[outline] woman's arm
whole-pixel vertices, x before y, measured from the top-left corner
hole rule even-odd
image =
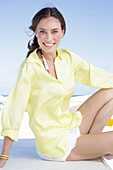
[[[71,55],[72,59],[73,67],[72,67],[74,70],[74,77],[75,81],[76,81],[83,84],[90,86],[94,88],[113,88],[113,74],[105,71],[92,65],[91,64],[80,57],[72,53]]]
[[[8,137],[4,137],[4,140],[3,147],[1,155],[9,155],[9,153],[11,149],[13,142],[13,140]],[[0,159],[0,168],[4,167],[5,164],[7,160],[5,159]]]

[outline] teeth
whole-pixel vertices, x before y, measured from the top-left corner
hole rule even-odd
[[[53,44],[47,44],[43,43],[47,46],[50,46],[48,47],[55,45]]]

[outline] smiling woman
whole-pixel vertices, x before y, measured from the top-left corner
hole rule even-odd
[[[50,18],[46,18],[40,19],[42,20],[38,23],[35,33],[38,40],[38,43],[43,52],[44,53],[42,54],[47,53],[49,57],[50,56],[51,59],[51,56],[55,58],[56,56],[56,49],[57,49],[64,34],[64,30],[61,29],[61,24],[59,20],[53,17],[48,17]]]
[[[56,57],[56,52],[62,38],[66,31],[66,26],[65,21],[62,15],[57,9],[58,8],[46,8],[46,11],[45,8],[44,8],[37,13],[32,20],[32,24],[29,28],[35,33],[33,41],[33,42],[30,46],[30,41],[28,44],[29,51],[27,57],[28,57],[31,52],[33,52],[36,48],[40,49],[37,51],[37,54],[48,72],[54,77],[57,78],[57,76],[55,68],[54,61]]]
[[[71,161],[91,159],[97,158],[103,156],[107,158],[113,158],[113,132],[102,133],[103,129],[110,119],[113,114],[113,74],[109,73],[94,66],[84,60],[75,54],[65,49],[57,49],[63,36],[64,36],[66,29],[65,21],[61,13],[55,8],[43,8],[34,16],[30,29],[35,33],[33,43],[28,45],[29,50],[27,57],[21,65],[19,72],[18,77],[5,105],[2,117],[2,136],[4,136],[4,141],[2,153],[0,156],[0,167],[4,166],[8,157],[13,141],[18,141],[18,133],[25,109],[29,114],[30,120],[29,124],[36,138],[36,149],[41,158],[44,159],[54,161]],[[103,88],[94,94],[77,109],[74,113],[70,113],[69,108],[69,101],[74,92],[75,87],[73,83],[76,81],[92,87],[99,88]]]
[[[28,28],[31,29],[34,33],[35,31],[35,34],[32,45],[31,46],[29,41],[28,45],[29,51],[27,56],[28,57],[30,53],[34,51],[35,49],[40,47],[42,43],[46,47],[48,47],[52,45],[54,46],[55,45],[57,40],[59,39],[60,40],[65,33],[66,31],[66,26],[65,21],[62,15],[57,9],[58,8],[46,8],[46,11],[44,7],[43,9],[38,12],[33,18],[32,21],[32,25]],[[56,40],[52,40],[52,35],[55,39]],[[44,41],[45,42],[40,42],[40,37],[42,41]],[[54,41],[56,42],[51,42]],[[45,39],[42,39],[43,38]]]

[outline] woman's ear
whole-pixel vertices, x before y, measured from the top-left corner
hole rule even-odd
[[[36,30],[35,33],[35,35],[38,39],[38,35]]]
[[[61,38],[64,36],[64,30],[63,28]]]

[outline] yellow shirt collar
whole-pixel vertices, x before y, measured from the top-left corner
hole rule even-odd
[[[38,65],[42,65],[42,63],[38,56],[36,52],[37,52],[38,48],[36,49],[31,53],[27,59],[27,62],[34,62],[40,64]],[[62,60],[62,58],[59,50],[57,48],[57,54],[56,58],[58,58]]]

